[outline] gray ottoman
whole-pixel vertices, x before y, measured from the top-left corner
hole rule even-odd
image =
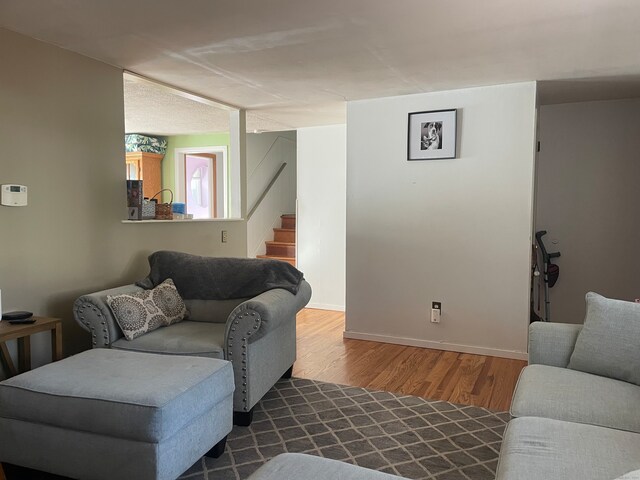
[[[380,472],[338,461],[305,454],[285,453],[275,457],[260,468],[250,476],[248,480],[334,480],[338,479],[343,480],[408,480],[401,477]]]
[[[220,454],[224,448],[224,440],[232,428],[232,418],[234,382],[231,364],[227,361],[207,358],[160,355],[105,349],[94,349],[0,382],[0,461],[82,480],[111,480],[115,479],[160,480],[175,479],[206,453]]]

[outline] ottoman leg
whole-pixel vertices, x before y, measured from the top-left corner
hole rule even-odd
[[[212,458],[219,458],[224,452],[226,446],[227,436],[226,436],[221,440],[208,451],[204,456]]]
[[[292,377],[293,365],[282,375],[281,379],[289,379]]]
[[[239,426],[248,426],[252,423],[253,417],[254,407],[247,412],[243,412],[233,411],[233,424]]]

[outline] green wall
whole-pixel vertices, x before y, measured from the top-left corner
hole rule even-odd
[[[183,135],[169,136],[167,148],[162,164],[162,174],[163,188],[168,188],[175,192],[175,148],[181,148],[215,146],[227,146],[227,169],[230,173],[230,159],[231,155],[230,142],[230,133],[211,133],[213,134]],[[169,201],[169,195],[166,191],[163,195],[163,201]]]

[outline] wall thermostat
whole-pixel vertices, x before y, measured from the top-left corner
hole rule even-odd
[[[23,185],[5,184],[1,186],[1,197],[0,204],[6,206],[27,206],[27,187]]]

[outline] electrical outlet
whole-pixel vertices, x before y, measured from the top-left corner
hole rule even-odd
[[[440,323],[441,317],[441,312],[442,306],[441,302],[432,302],[431,317],[431,322],[434,323]]]
[[[227,232],[226,230],[222,230],[221,235],[221,242],[223,243],[227,243]]]

